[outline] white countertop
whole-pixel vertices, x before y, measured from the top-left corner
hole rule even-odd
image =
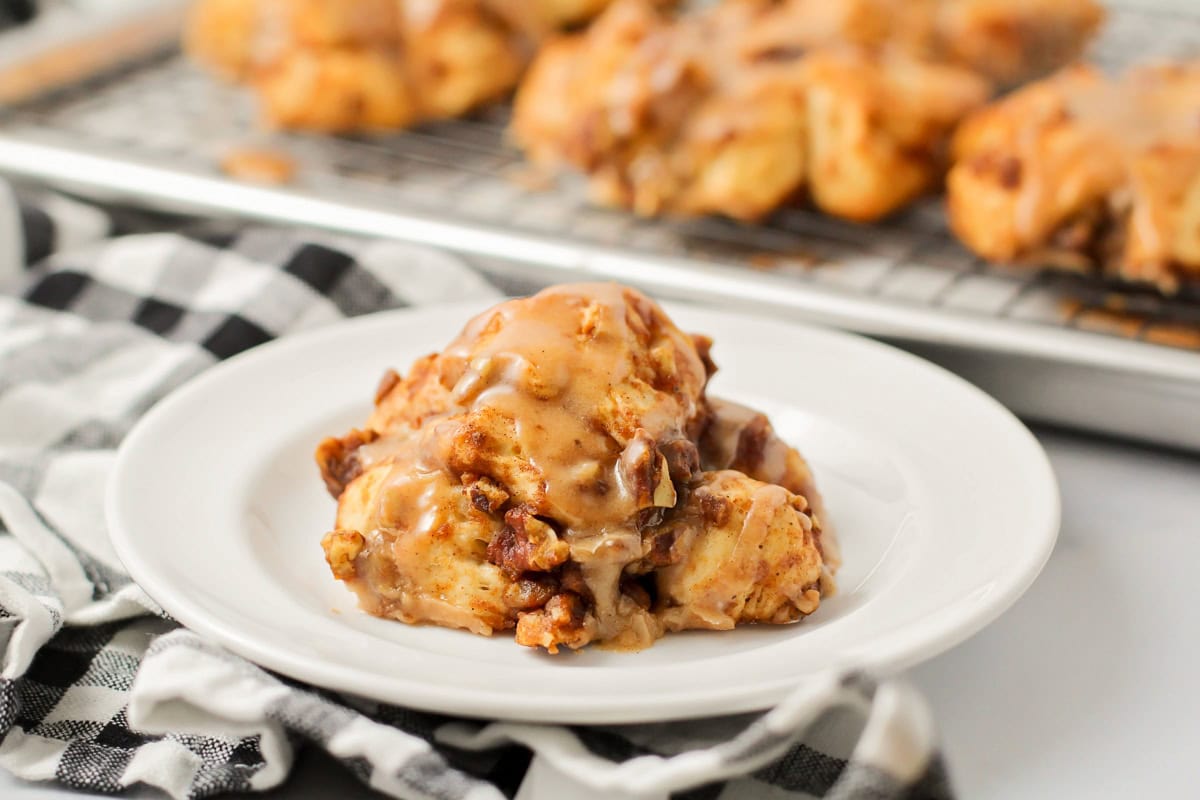
[[[1050,562],[1027,594],[1004,616],[968,642],[911,673],[935,709],[956,786],[964,798],[1195,797],[1200,790],[1200,681],[1200,641],[1195,622],[1195,567],[1200,561],[1200,459],[1055,433],[1040,434],[1059,477],[1063,499],[1063,529]]]
[[[1200,786],[1197,752],[1200,742],[1200,641],[1189,609],[1197,583],[1192,571],[1200,561],[1200,459],[1044,430],[1039,435],[1058,473],[1064,501],[1064,524],[1058,545],[1041,577],[1015,607],[973,639],[910,672],[931,702],[940,724],[951,771],[961,797],[982,800],[1083,797],[1193,797]],[[373,797],[326,758],[306,756],[288,786],[266,798]],[[83,794],[21,784],[0,771],[0,796],[12,800],[79,800]]]

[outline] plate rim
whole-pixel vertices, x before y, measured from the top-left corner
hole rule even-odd
[[[496,300],[476,300],[401,308],[349,318],[264,343],[209,367],[159,399],[133,426],[119,446],[105,493],[105,516],[111,544],[132,580],[180,624],[260,666],[314,685],[363,697],[363,684],[353,668],[311,657],[240,634],[235,621],[213,618],[199,606],[192,606],[156,576],[156,570],[142,555],[124,523],[120,495],[124,476],[155,421],[170,414],[190,396],[223,379],[225,373],[244,363],[270,358],[334,334],[393,324],[393,320],[427,316],[454,315],[462,320],[495,304]],[[941,654],[974,635],[1009,609],[1035,581],[1052,553],[1060,531],[1062,506],[1058,481],[1047,454],[1028,427],[998,401],[978,387],[942,367],[897,347],[852,333],[798,322],[749,317],[745,312],[720,310],[698,305],[663,302],[666,313],[702,314],[734,321],[751,319],[792,329],[802,334],[864,348],[948,380],[989,407],[1019,444],[1028,467],[1042,474],[1035,481],[1045,489],[1045,526],[1020,563],[1013,566],[999,592],[980,609],[942,615],[920,639],[919,646],[900,647],[843,668],[889,675]],[[782,699],[804,676],[763,680],[705,691],[704,702],[697,705],[694,688],[661,696],[646,710],[616,709],[604,697],[576,696],[571,710],[525,710],[537,704],[511,704],[499,715],[487,709],[496,707],[498,690],[440,685],[396,675],[389,680],[404,690],[366,693],[376,699],[423,710],[469,717],[578,724],[628,723],[684,719],[761,710]]]

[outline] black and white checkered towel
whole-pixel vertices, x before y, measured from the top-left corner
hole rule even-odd
[[[395,797],[416,798],[596,798],[949,798],[927,706],[907,686],[851,676],[814,681],[770,713],[672,724],[583,728],[464,721],[331,695],[275,676],[178,627],[126,576],[107,539],[101,503],[115,448],[140,415],[164,395],[219,360],[279,336],[379,310],[446,300],[499,297],[499,290],[455,257],[401,245],[274,229],[214,227],[131,234],[122,218],[58,196],[15,192],[0,182],[0,764],[26,780],[52,780],[92,792],[119,792],[146,783],[179,798],[270,788],[286,778],[298,746],[321,746],[370,786]]]

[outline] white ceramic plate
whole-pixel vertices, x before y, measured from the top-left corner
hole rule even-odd
[[[363,422],[379,375],[446,344],[480,305],[459,306],[373,315],[261,347],[210,370],[154,408],[124,441],[109,489],[108,517],[115,545],[130,573],[157,602],[183,623],[263,666],[304,681],[402,705],[463,715],[579,723],[647,721],[750,710],[768,706],[809,674],[833,668],[899,669],[941,652],[978,630],[1011,605],[1036,577],[1052,549],[1060,518],[1054,474],[1036,440],[1010,413],[980,391],[939,368],[889,347],[849,335],[687,307],[667,309],[684,329],[713,335],[718,372],[710,392],[749,403],[769,413],[780,434],[810,457],[844,550],[839,593],[801,624],[669,635],[648,650],[630,655],[594,649],[552,657],[517,645],[506,634],[487,639],[463,632],[375,619],[357,611],[352,595],[331,577],[318,542],[334,519],[334,506],[320,480],[311,454],[319,440]]]

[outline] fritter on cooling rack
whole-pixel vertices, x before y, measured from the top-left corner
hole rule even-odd
[[[765,417],[751,410],[707,398],[704,390],[712,369],[707,340],[682,333],[652,301],[635,291],[610,284],[556,287],[524,300],[509,301],[477,317],[446,350],[419,360],[404,379],[391,372],[380,388],[374,413],[363,430],[323,442],[316,455],[328,488],[339,500],[336,530],[322,542],[333,574],[355,590],[367,612],[412,623],[431,623],[486,634],[515,628],[517,642],[555,652],[596,642],[624,649],[645,648],[666,631],[690,628],[727,629],[744,622],[791,623],[816,610],[840,561],[808,468],[798,453],[777,437]]]
[[[514,136],[535,163],[570,166],[587,173],[598,202],[630,208],[643,215],[716,213],[747,220],[760,218],[793,198],[806,194],[825,212],[853,220],[877,220],[932,188],[941,178],[944,144],[955,123],[989,96],[987,83],[966,69],[919,59],[908,54],[849,46],[806,49],[813,31],[795,24],[789,5],[756,0],[731,0],[704,12],[676,18],[663,15],[642,0],[620,0],[584,34],[552,41],[539,56],[518,95],[513,124]]]
[[[274,126],[332,132],[405,127],[423,119],[457,116],[510,92],[539,41],[556,28],[583,21],[600,10],[609,0],[217,0],[201,0],[194,6],[187,32],[187,47],[194,57],[231,79],[247,82],[259,92],[265,119]]]
[[[1200,61],[1142,67],[1112,81],[1093,68],[1077,67],[1026,88],[979,112],[964,124],[954,143],[955,165],[948,179],[948,205],[952,227],[966,245],[985,258],[1102,273],[1123,281],[1153,284],[1167,293],[1200,276]]]
[[[1078,58],[1104,19],[1103,8],[1093,0],[778,0],[780,20],[759,32],[765,41],[774,38],[783,49],[808,48],[837,42],[899,49],[918,57],[966,66],[1000,85],[1014,85],[1044,75]]]

